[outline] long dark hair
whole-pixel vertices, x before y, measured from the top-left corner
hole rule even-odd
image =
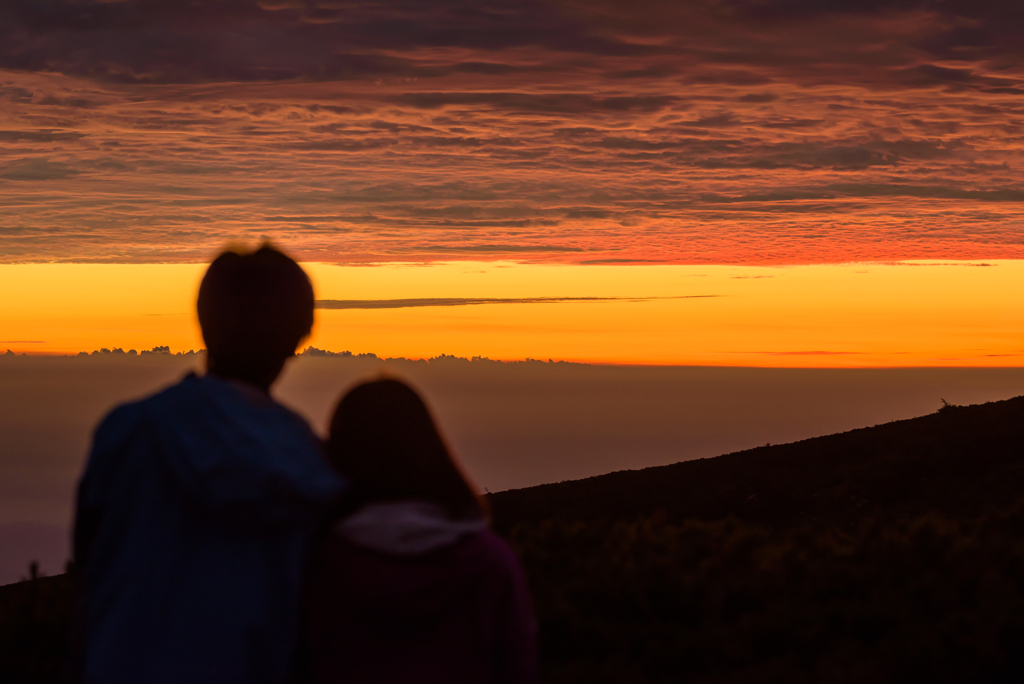
[[[478,517],[485,514],[484,506],[454,460],[435,424],[425,403],[411,387],[397,379],[381,379],[358,385],[342,398],[332,419],[327,453],[335,469],[353,482],[354,503],[416,499],[430,501],[442,506],[452,519]]]

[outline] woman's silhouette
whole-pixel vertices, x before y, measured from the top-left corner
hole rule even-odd
[[[488,528],[483,505],[452,458],[423,401],[407,384],[391,379],[368,382],[353,389],[341,400],[332,422],[328,452],[334,467],[353,482],[349,513],[335,523],[313,563],[307,594],[303,669],[312,682],[470,683],[535,681],[536,675],[535,629],[523,576],[511,548]]]

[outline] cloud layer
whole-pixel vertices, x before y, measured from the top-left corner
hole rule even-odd
[[[173,261],[203,259],[227,241],[271,237],[305,259],[350,262],[508,259],[578,263],[688,262],[797,263],[871,259],[1024,257],[1022,138],[1024,129],[1023,8],[1003,1],[707,0],[669,4],[658,0],[365,2],[334,0],[213,0],[186,4],[154,0],[10,0],[0,13],[0,261]]]

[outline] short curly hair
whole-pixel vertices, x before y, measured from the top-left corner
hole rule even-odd
[[[199,322],[209,355],[217,360],[218,366],[244,370],[257,370],[270,367],[293,355],[297,346],[311,332],[314,308],[314,292],[308,277],[295,261],[268,243],[253,251],[233,250],[224,251],[211,263],[200,285],[197,304]]]

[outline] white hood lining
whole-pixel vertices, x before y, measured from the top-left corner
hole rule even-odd
[[[465,535],[479,532],[487,528],[487,522],[482,518],[451,520],[440,505],[425,501],[372,502],[335,524],[335,532],[355,545],[392,555],[403,556],[416,556],[452,545]]]

